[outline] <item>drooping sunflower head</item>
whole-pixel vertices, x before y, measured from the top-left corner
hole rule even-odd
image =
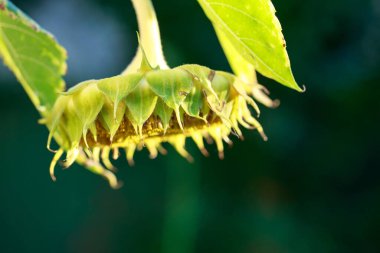
[[[53,136],[60,147],[52,162],[50,170],[54,180],[54,167],[64,152],[67,154],[63,164],[66,168],[76,161],[94,172],[105,176],[109,181],[112,187],[117,187],[117,180],[111,172],[113,168],[109,158],[112,151],[114,159],[118,157],[120,148],[125,151],[128,162],[132,164],[135,150],[140,150],[145,147],[149,150],[151,158],[155,158],[159,152],[166,153],[162,143],[169,142],[183,156],[191,162],[192,158],[185,148],[185,142],[188,137],[194,141],[203,154],[207,155],[203,140],[213,140],[219,152],[219,157],[223,159],[223,142],[230,143],[229,135],[232,133],[239,137],[243,137],[239,125],[251,129],[255,128],[266,139],[263,129],[257,120],[251,115],[250,106],[259,114],[258,107],[247,91],[247,85],[234,75],[220,71],[215,71],[199,65],[183,65],[176,68],[161,70],[157,69],[143,70],[136,72],[99,80],[91,80],[81,83],[59,97],[51,113],[44,121],[50,130],[48,149]]]

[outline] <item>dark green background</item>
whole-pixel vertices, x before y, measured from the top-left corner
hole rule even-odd
[[[211,157],[204,159],[190,142],[188,146],[195,158],[193,165],[188,163],[169,147],[169,155],[150,160],[146,151],[136,154],[136,167],[130,168],[123,158],[116,162],[124,187],[116,191],[110,189],[105,181],[76,165],[65,171],[57,169],[57,182],[53,184],[47,172],[52,155],[45,147],[48,131],[37,123],[38,116],[20,85],[12,78],[4,79],[0,86],[0,252],[137,252],[188,253],[192,252],[245,253],[380,252],[380,164],[379,160],[380,30],[380,4],[378,0],[322,0],[316,1],[274,0],[283,28],[295,76],[299,83],[307,86],[307,93],[300,94],[260,76],[260,81],[270,89],[273,97],[281,99],[282,105],[276,110],[262,108],[261,121],[269,138],[268,142],[262,141],[257,132],[245,131],[245,141],[234,140],[234,148],[227,148],[225,160],[218,160],[215,146],[209,146]],[[155,4],[162,31],[164,48],[169,64],[173,66],[185,63],[199,63],[215,69],[229,69],[211,26],[195,0],[155,0]],[[136,27],[135,18],[129,0],[91,1],[86,2],[104,15],[112,17],[128,38],[119,64],[108,68],[107,76],[117,74],[132,57],[136,46],[135,33]],[[20,1],[13,2],[31,15],[50,1]],[[50,31],[62,41],[54,27],[56,13],[50,13]],[[78,45],[97,43],[89,38],[77,40]],[[69,85],[81,78],[71,75],[69,66]],[[93,77],[98,77],[101,69],[93,68]],[[99,24],[95,22],[87,25],[96,30]],[[80,22],[88,22],[88,17],[77,17]],[[81,13],[82,0],[78,2],[77,13]],[[99,43],[99,50],[108,51]],[[2,75],[9,74],[2,66]],[[39,16],[33,16],[37,21],[41,20]]]

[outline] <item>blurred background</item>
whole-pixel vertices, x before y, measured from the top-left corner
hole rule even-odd
[[[380,164],[379,160],[380,30],[380,2],[376,0],[321,0],[317,1],[273,0],[287,40],[288,50],[296,79],[307,87],[307,93],[300,94],[260,76],[259,80],[271,90],[272,97],[281,99],[281,106],[274,110],[262,107],[261,121],[269,138],[268,142],[263,142],[256,131],[245,131],[245,141],[234,140],[234,147],[227,148],[224,161],[218,159],[215,146],[209,146],[210,158],[204,158],[191,142],[187,144],[196,161],[191,165],[168,146],[169,154],[150,161],[146,150],[136,154],[136,167],[129,167],[123,158],[114,163],[119,169],[118,176],[125,184],[120,190],[112,190],[103,179],[75,165],[68,170],[56,169],[57,183],[51,181],[47,170],[53,155],[45,149],[48,131],[37,123],[38,115],[22,88],[6,68],[0,67],[0,252],[130,252],[189,253],[193,252],[246,253],[380,252]],[[107,77],[120,73],[134,55],[137,44],[135,33],[137,26],[130,1],[114,0],[38,0],[28,1],[12,1],[54,35],[69,53],[67,82],[69,86],[86,79]],[[153,0],[160,21],[164,50],[170,66],[186,63],[198,63],[215,69],[230,70],[210,24],[195,0]]]

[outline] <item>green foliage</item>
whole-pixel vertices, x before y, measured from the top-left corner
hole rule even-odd
[[[33,103],[41,113],[52,108],[57,98],[59,92],[64,90],[65,84],[62,78],[66,70],[66,52],[54,39],[51,35],[42,30],[32,21],[23,14],[17,8],[6,1],[0,1],[0,57],[2,57],[5,63],[15,75],[26,91]]]
[[[285,42],[281,30],[281,26],[275,15],[275,10],[270,0],[260,0],[256,1],[246,0],[198,0],[201,6],[217,31],[218,37],[227,56],[230,63],[236,74],[245,75],[252,75],[252,70],[251,65],[257,69],[260,73],[281,83],[290,88],[301,91],[294,78],[290,66],[290,62],[285,47]]]

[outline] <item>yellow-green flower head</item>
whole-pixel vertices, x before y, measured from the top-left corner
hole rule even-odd
[[[91,80],[83,82],[64,93],[57,100],[51,114],[43,121],[50,129],[48,149],[53,136],[60,147],[52,161],[50,172],[54,180],[54,167],[65,151],[67,156],[63,163],[63,167],[68,167],[76,161],[94,172],[102,175],[108,179],[112,187],[117,187],[118,183],[112,172],[113,168],[109,158],[111,151],[114,159],[118,158],[120,149],[124,149],[129,164],[133,164],[133,156],[135,151],[147,148],[151,158],[155,158],[159,152],[165,154],[162,143],[167,142],[174,146],[178,153],[190,161],[194,158],[185,150],[185,142],[188,137],[192,139],[204,155],[208,155],[202,140],[214,140],[219,153],[219,157],[223,158],[223,142],[230,143],[229,135],[232,133],[239,137],[243,137],[239,125],[249,129],[257,129],[264,139],[267,139],[260,124],[251,114],[249,105],[259,114],[259,110],[255,102],[249,95],[255,91],[247,92],[248,85],[232,74],[220,71],[215,71],[201,65],[184,65],[171,69],[161,70],[141,67],[138,72],[97,80]]]

